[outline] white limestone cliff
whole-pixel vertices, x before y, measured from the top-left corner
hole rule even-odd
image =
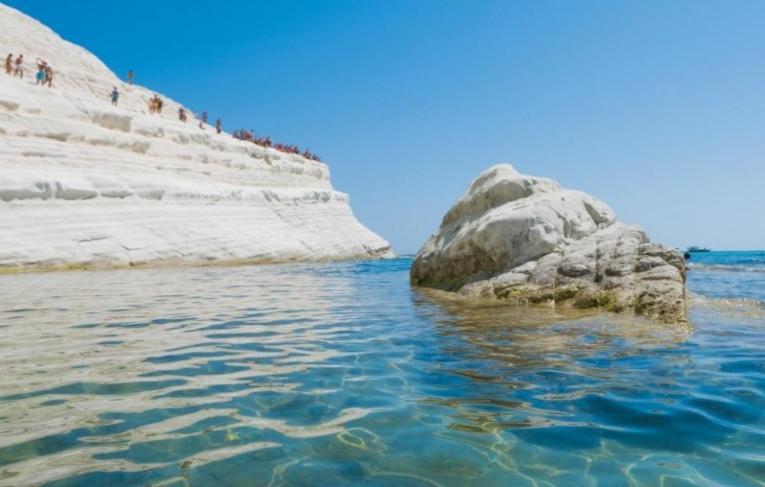
[[[148,114],[147,102],[154,92],[121,82],[100,60],[84,49],[65,41],[38,21],[0,3],[0,55],[4,61],[9,53],[25,55],[25,78],[19,79],[0,73],[0,270],[49,269],[76,267],[219,262],[267,262],[382,257],[393,255],[387,242],[355,220],[347,195],[332,189],[328,167],[322,163],[237,140],[227,133],[217,134],[211,126],[201,130],[193,116],[185,123],[178,121],[179,104],[164,96],[163,115]],[[55,70],[53,89],[34,85],[35,59],[45,59]],[[118,108],[111,106],[108,95],[114,85],[121,91]]]
[[[583,192],[563,188],[554,180],[519,174],[512,166],[504,164],[491,167],[474,180],[467,192],[447,213],[438,231],[433,234],[417,255],[411,271],[411,284],[457,293],[464,297],[506,300],[515,304],[545,303],[582,308],[601,308],[612,311],[631,311],[667,322],[686,321],[685,296],[685,262],[680,252],[650,242],[642,229],[617,222],[613,211],[603,202]]]

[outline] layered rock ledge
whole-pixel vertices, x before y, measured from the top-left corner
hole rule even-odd
[[[24,53],[26,74],[23,80],[0,73],[0,271],[173,264],[274,262],[381,257],[393,255],[388,243],[357,221],[352,212],[347,195],[332,188],[328,165],[234,139],[229,133],[216,134],[213,127],[200,128],[197,121],[179,122],[180,104],[164,96],[164,113],[148,114],[147,103],[154,92],[124,83],[90,52],[66,41],[39,22],[0,3],[0,44],[4,49],[3,55]],[[45,59],[56,71],[52,89],[34,85],[35,59]],[[114,85],[120,89],[119,107],[112,106],[108,96]]]
[[[613,211],[603,202],[583,192],[567,189],[551,179],[522,175],[508,164],[491,167],[474,180],[465,195],[449,210],[437,232],[432,235],[417,255],[411,270],[412,285],[453,292],[465,297],[505,300],[513,304],[545,303],[582,308],[599,308],[614,312],[628,311],[666,322],[686,322],[685,279],[685,263],[681,252],[651,242],[641,228],[617,222]]]

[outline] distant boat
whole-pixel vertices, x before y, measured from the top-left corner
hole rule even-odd
[[[707,248],[695,246],[689,246],[687,250],[688,253],[698,253],[711,252],[711,250]]]

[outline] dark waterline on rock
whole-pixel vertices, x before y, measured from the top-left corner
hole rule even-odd
[[[765,471],[765,274],[757,271],[756,255],[741,263],[730,256],[713,252],[689,272],[692,327],[662,325],[615,315],[561,315],[550,309],[465,304],[414,291],[408,285],[409,260],[228,268],[157,269],[0,276],[0,485],[535,485],[656,485],[663,480],[666,485],[762,485]]]

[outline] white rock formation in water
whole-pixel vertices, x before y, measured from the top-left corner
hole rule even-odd
[[[179,104],[165,97],[163,115],[148,114],[147,102],[154,92],[121,82],[101,61],[84,49],[65,41],[38,21],[0,3],[0,43],[3,62],[9,53],[25,55],[23,80],[0,73],[0,270],[89,266],[119,266],[166,263],[239,262],[263,262],[392,256],[389,244],[354,219],[347,195],[332,189],[327,165],[237,140],[225,133],[218,135],[211,126],[201,129],[191,113],[188,123],[178,121]],[[53,88],[35,86],[35,58],[46,60],[55,70]],[[112,106],[108,97],[114,85],[121,91],[118,107]]]
[[[447,213],[440,228],[419,251],[411,271],[411,280],[414,285],[456,292],[463,296],[505,300],[515,303],[553,303],[584,308],[598,307],[613,311],[631,310],[637,313],[669,322],[685,321],[685,262],[680,252],[650,242],[641,228],[618,223],[613,212],[606,204],[583,192],[563,188],[554,180],[518,174],[511,165],[497,165],[487,170],[473,181],[468,191]]]

